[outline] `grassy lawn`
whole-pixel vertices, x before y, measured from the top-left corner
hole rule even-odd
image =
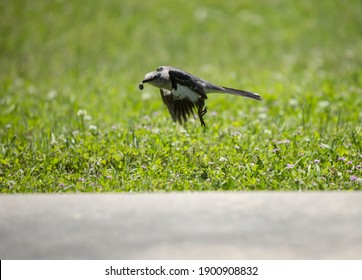
[[[158,1],[87,1],[3,0],[0,6],[0,193],[31,192],[173,191],[222,190],[362,190],[362,5],[360,0],[256,1],[252,0]],[[234,96],[210,95],[207,104],[209,111],[205,118],[207,128],[202,128],[197,119],[184,126],[173,123],[157,89],[146,85],[142,92],[137,86],[145,73],[155,69],[160,65],[173,65],[221,85],[258,92],[265,100],[258,102]]]

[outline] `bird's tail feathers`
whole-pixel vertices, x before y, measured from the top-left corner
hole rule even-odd
[[[226,87],[222,87],[225,91],[223,92],[239,96],[242,96],[257,100],[262,100],[261,96],[259,94],[252,92],[241,90]]]

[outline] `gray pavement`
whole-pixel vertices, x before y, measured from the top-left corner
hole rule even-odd
[[[137,194],[78,194],[60,195],[52,194],[30,195],[0,195],[0,259],[362,259],[362,192],[321,192],[309,193],[287,192],[214,192],[212,193],[159,193]]]

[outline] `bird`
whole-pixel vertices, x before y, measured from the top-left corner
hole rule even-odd
[[[207,112],[208,107],[205,107],[205,100],[208,99],[207,94],[212,93],[223,93],[246,97],[256,100],[262,100],[262,97],[258,93],[226,87],[217,85],[180,69],[170,66],[160,66],[154,71],[147,73],[139,85],[140,90],[144,90],[144,84],[149,84],[160,89],[160,92],[163,102],[167,107],[173,121],[182,124],[188,121],[189,116],[197,112],[201,125],[202,126],[206,127],[206,125],[203,117]]]

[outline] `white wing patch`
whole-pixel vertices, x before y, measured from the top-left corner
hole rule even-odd
[[[177,86],[177,90],[173,89],[172,92],[172,94],[175,100],[178,100],[188,98],[191,102],[196,103],[198,100],[199,95],[198,94],[187,87],[179,84]]]

